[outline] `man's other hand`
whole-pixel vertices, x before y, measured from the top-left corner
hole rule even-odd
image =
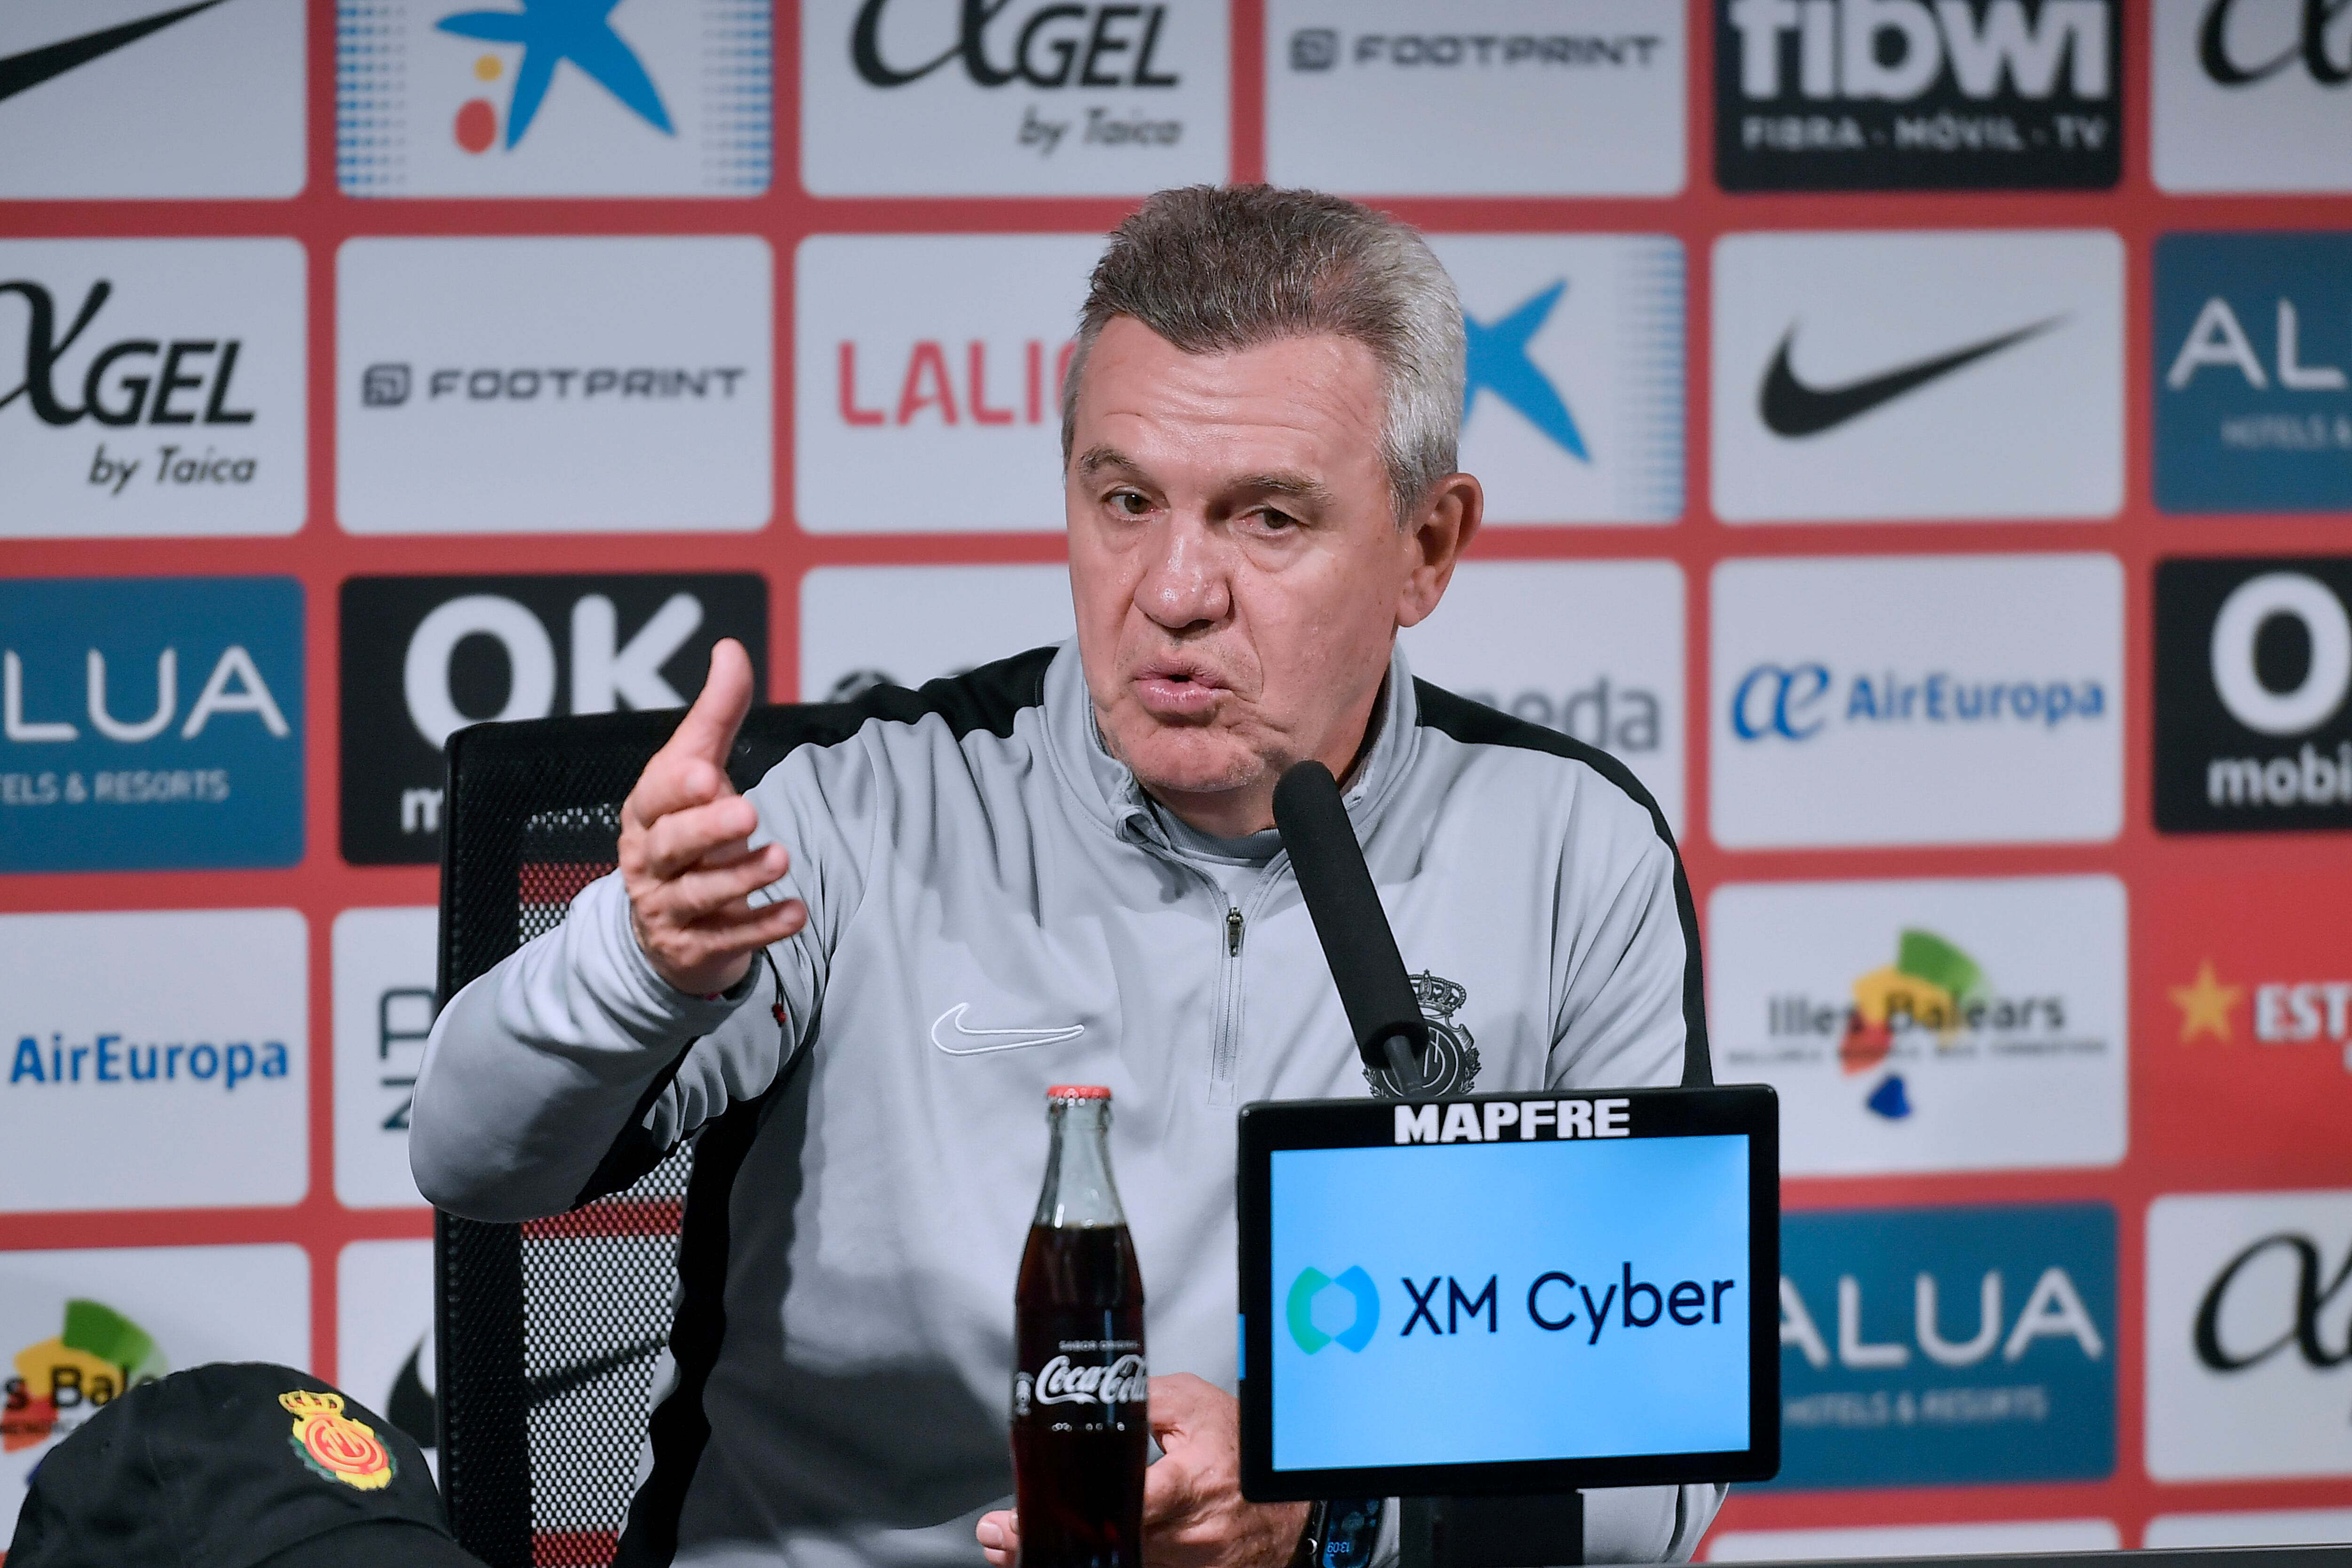
[[[758,826],[757,810],[735,791],[725,770],[726,759],[752,700],[752,675],[749,656],[740,642],[729,637],[715,644],[704,688],[667,743],[651,759],[622,807],[618,856],[637,941],[656,973],[679,991],[702,996],[725,992],[741,980],[760,949],[797,933],[806,924],[806,907],[797,900],[754,906],[748,895],[782,879],[791,861],[782,845],[769,844],[754,853],[747,841]]]
[[[1148,1568],[1281,1568],[1289,1562],[1307,1520],[1308,1503],[1252,1504],[1241,1496],[1238,1465],[1238,1404],[1234,1398],[1192,1373],[1151,1377],[1148,1404],[1151,1427],[1163,1457],[1145,1471],[1144,1556]],[[1017,1515],[997,1510],[982,1518],[975,1531],[991,1568],[1013,1568],[1019,1549]]]

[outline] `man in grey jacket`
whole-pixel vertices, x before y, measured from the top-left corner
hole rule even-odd
[[[1314,757],[1334,771],[1432,1025],[1445,1089],[1462,1091],[1708,1081],[1696,920],[1669,831],[1648,795],[1612,758],[1412,680],[1395,637],[1433,612],[1481,517],[1478,481],[1454,470],[1465,372],[1462,314],[1450,281],[1416,233],[1353,204],[1299,191],[1194,188],[1155,195],[1115,234],[1092,281],[1064,395],[1064,482],[1076,638],[950,679],[810,711],[804,742],[742,797],[721,765],[751,690],[741,647],[720,643],[701,696],[624,805],[619,870],[580,893],[566,921],[453,997],[437,1022],[415,1098],[411,1158],[423,1192],[452,1212],[507,1221],[561,1211],[697,1136],[677,1318],[622,1563],[898,1566],[1013,1558],[1005,1427],[1013,1351],[1012,1286],[1044,1157],[1043,1089],[1054,1081],[1098,1080],[1115,1089],[1114,1160],[1148,1289],[1151,1421],[1163,1454],[1147,1478],[1147,1558],[1158,1568],[1281,1568],[1299,1541],[1304,1508],[1247,1504],[1235,1484],[1234,1111],[1246,1100],[1373,1093],[1271,823],[1272,787],[1286,765]],[[1592,1560],[1687,1558],[1722,1495],[1689,1486],[1591,1494],[1585,1550]]]

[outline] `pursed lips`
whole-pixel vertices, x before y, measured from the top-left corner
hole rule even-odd
[[[1174,720],[1199,720],[1208,717],[1228,688],[1217,673],[1203,661],[1165,658],[1150,661],[1138,670],[1130,683],[1143,707],[1155,717]]]

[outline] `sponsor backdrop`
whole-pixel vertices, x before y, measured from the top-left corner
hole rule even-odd
[[[1074,312],[1102,233],[1155,187],[1269,177],[1370,197],[1425,227],[1460,286],[1470,352],[1464,461],[1486,482],[1491,527],[1409,656],[1428,678],[1619,754],[1680,833],[1706,933],[1718,1073],[1776,1085],[1786,1116],[1785,1475],[1734,1497],[1708,1550],[1720,1557],[2307,1539],[2352,1535],[2352,7],[2287,0],[21,0],[0,10],[0,1518],[47,1446],[131,1382],[215,1356],[309,1363],[430,1440],[429,1227],[404,1160],[410,1096],[432,1016],[441,741],[476,720],[669,707],[692,695],[716,637],[741,637],[777,700],[920,680],[1067,634],[1055,445]]]

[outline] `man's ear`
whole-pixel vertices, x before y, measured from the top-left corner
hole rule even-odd
[[[1483,489],[1475,477],[1457,471],[1433,486],[1414,518],[1405,543],[1411,565],[1396,607],[1399,626],[1414,626],[1435,609],[1483,518]]]

